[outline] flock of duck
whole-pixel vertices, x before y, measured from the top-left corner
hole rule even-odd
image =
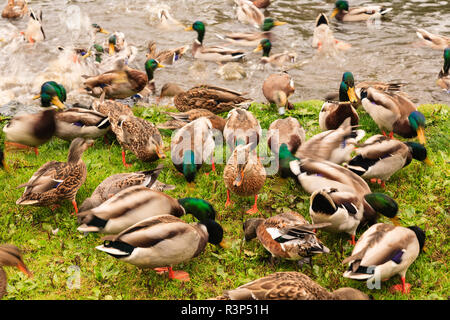
[[[173,119],[159,126],[134,115],[130,107],[116,100],[145,94],[156,95],[154,70],[176,62],[187,52],[187,47],[157,52],[154,41],[150,43],[144,72],[128,67],[130,52],[119,33],[108,37],[107,48],[95,43],[89,48],[73,50],[77,63],[100,65],[105,58],[127,52],[115,60],[113,70],[84,77],[84,92],[96,98],[91,109],[65,107],[66,91],[63,85],[50,81],[43,83],[38,97],[44,110],[38,113],[15,116],[3,127],[6,148],[15,147],[33,148],[38,156],[38,147],[55,136],[71,142],[66,162],[50,161],[39,168],[28,181],[17,187],[25,189],[16,205],[53,206],[65,199],[72,202],[79,224],[78,231],[85,233],[104,233],[103,243],[95,248],[121,261],[143,268],[153,268],[160,273],[168,273],[170,279],[189,280],[189,274],[171,268],[201,254],[209,243],[224,247],[224,233],[213,205],[202,199],[188,197],[177,200],[163,192],[175,188],[157,180],[162,164],[153,170],[116,174],[105,179],[78,209],[75,195],[87,178],[86,166],[82,159],[83,152],[93,145],[94,140],[112,131],[122,148],[123,165],[127,167],[125,150],[131,151],[141,162],[153,162],[166,157],[159,128],[178,129],[171,139],[170,156],[175,168],[192,184],[202,164],[210,164],[215,172],[214,154],[218,131],[232,153],[224,167],[223,180],[227,190],[226,207],[231,205],[231,194],[256,199],[248,214],[258,213],[258,194],[265,182],[267,174],[256,149],[262,138],[262,129],[258,120],[247,108],[251,100],[241,93],[211,85],[201,85],[185,91],[170,83],[162,86],[160,98],[174,95],[174,103],[179,112],[166,114]],[[286,110],[295,107],[287,100],[294,91],[293,80],[286,71],[269,75],[262,87],[264,97],[278,108],[279,116],[269,127],[268,143],[283,178],[295,178],[310,196],[309,211],[312,223],[296,212],[285,212],[266,219],[262,217],[246,219],[243,226],[246,240],[257,238],[273,258],[310,261],[312,256],[330,251],[316,236],[316,230],[350,234],[354,250],[342,263],[349,265],[343,276],[355,280],[387,279],[400,274],[401,283],[393,288],[406,294],[410,289],[405,280],[407,270],[423,249],[426,233],[417,226],[403,227],[396,218],[398,207],[394,199],[382,193],[372,193],[366,179],[382,184],[414,159],[429,163],[425,146],[425,118],[397,84],[366,81],[356,84],[351,72],[344,73],[338,93],[331,93],[318,115],[321,132],[306,141],[305,131],[296,118],[286,116]],[[353,288],[343,288],[331,293],[300,272],[277,272],[224,293],[219,299],[369,299],[367,295]],[[222,38],[238,46],[251,46],[264,52],[261,62],[282,66],[295,60],[295,53],[271,54],[271,29],[284,23],[265,17],[260,8],[270,5],[270,1],[236,0],[238,20],[259,26],[262,30],[249,34],[228,34]],[[245,57],[245,51],[203,44],[205,24],[197,20],[185,30],[194,30],[198,35],[191,48],[194,59],[220,62],[237,61]],[[24,40],[33,43],[46,40],[40,17],[27,7],[26,1],[9,0],[2,14],[2,18],[20,18],[31,11],[31,25],[24,34]],[[389,9],[378,6],[351,9],[347,1],[337,0],[331,16],[342,22],[364,21],[388,13]],[[449,39],[420,30],[417,35],[434,48],[444,49],[444,66],[439,75],[438,84],[448,91],[450,87],[450,56]],[[326,14],[318,16],[313,45],[321,49],[328,45],[344,50],[349,46],[333,38]],[[30,276],[19,249],[12,244],[0,245],[0,266],[15,266]],[[361,105],[383,132],[360,143],[366,133],[360,127],[357,109]],[[0,267],[0,297],[5,293],[6,275]],[[376,223],[380,214],[391,218],[394,224]],[[179,217],[192,214],[199,222],[189,224]],[[418,137],[419,142],[403,142],[392,135],[404,138]],[[356,242],[356,229],[369,227]],[[94,23],[93,32],[108,33]],[[8,170],[5,157],[1,151],[3,167]],[[228,112],[226,119],[217,114]],[[161,18],[168,19],[165,11]]]

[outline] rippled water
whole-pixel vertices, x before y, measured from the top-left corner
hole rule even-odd
[[[343,71],[353,71],[356,80],[400,81],[406,83],[404,90],[418,103],[449,103],[450,95],[443,92],[435,83],[439,71],[443,64],[443,51],[417,46],[416,28],[420,27],[434,33],[450,36],[450,1],[355,1],[350,1],[351,5],[372,4],[382,4],[394,8],[382,20],[380,25],[369,25],[364,22],[342,24],[333,19],[332,26],[336,38],[353,44],[351,50],[333,57],[318,55],[311,45],[315,19],[319,13],[324,12],[330,15],[335,1],[276,0],[264,14],[289,23],[274,29],[275,39],[271,53],[281,52],[286,49],[297,52],[299,61],[306,61],[301,67],[289,71],[295,81],[296,91],[291,101],[310,99],[322,99],[326,93],[337,90]],[[187,26],[197,19],[206,23],[205,44],[224,44],[215,34],[228,32],[253,31],[253,27],[237,22],[233,1],[195,0],[118,0],[76,1],[49,0],[45,1],[28,1],[34,11],[43,10],[43,24],[47,40],[34,46],[21,42],[18,37],[11,42],[0,42],[0,105],[15,100],[28,104],[37,103],[30,98],[38,92],[41,82],[52,79],[63,84],[69,90],[69,100],[83,99],[76,93],[82,82],[81,76],[87,72],[58,51],[57,46],[85,45],[89,43],[89,27],[91,23],[97,23],[109,31],[120,31],[125,33],[128,42],[139,48],[139,54],[131,66],[143,70],[148,40],[156,40],[159,49],[169,48],[192,43],[196,36],[195,32],[186,32],[181,28],[167,30],[160,27],[157,17],[158,10],[162,8],[169,9],[173,17]],[[251,52],[254,48],[242,47],[250,52],[243,64],[247,73],[247,78],[235,81],[225,81],[216,73],[219,66],[212,62],[196,62],[189,53],[180,61],[156,72],[155,77],[158,90],[166,82],[178,82],[185,90],[196,84],[207,82],[246,92],[257,101],[265,101],[261,89],[263,81],[274,70],[258,68],[260,54]],[[25,29],[28,18],[17,21],[0,20],[0,38],[6,39]],[[107,36],[99,33],[96,38],[97,43],[103,43]]]

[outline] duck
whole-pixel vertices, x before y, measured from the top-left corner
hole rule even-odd
[[[27,276],[32,277],[32,273],[28,269],[23,260],[21,252],[19,248],[14,245],[8,244],[0,245],[0,299],[6,294],[7,282],[7,277],[6,273],[2,267],[7,266],[12,266],[16,267]]]
[[[2,12],[2,18],[11,19],[18,19],[23,18],[24,15],[28,13],[28,9],[27,2],[24,0],[8,0],[8,1]]]
[[[60,110],[66,109],[66,106],[64,104],[67,98],[66,90],[64,86],[54,81],[46,81],[41,85],[40,94],[34,96],[33,99],[34,100],[40,99],[41,106],[47,108],[52,106],[56,106]]]
[[[327,17],[324,13],[320,13],[316,19],[314,33],[313,31],[312,47],[317,49],[322,52],[331,53],[339,51],[345,51],[351,48],[351,44],[340,40],[335,39],[333,32],[329,27],[330,23]]]
[[[351,118],[351,126],[357,126],[359,123],[359,117],[357,112],[351,103],[357,103],[357,99],[354,86],[349,86],[346,82],[342,81],[340,85],[339,96],[339,102],[324,102],[319,113],[319,126],[322,131],[334,130],[340,127],[346,118]]]
[[[203,84],[203,85],[196,86],[186,91],[181,92],[174,97],[174,104],[178,111],[185,112],[194,109],[206,109],[216,114],[229,111],[241,104],[249,101],[250,99],[245,97],[245,93],[234,91],[226,88],[210,85]]]
[[[245,240],[249,241],[257,237],[266,250],[271,253],[272,258],[281,258],[291,260],[299,260],[302,265],[304,260],[311,261],[311,257],[317,254],[329,253],[329,249],[317,238],[314,230],[318,229],[329,224],[311,225],[304,217],[296,212],[289,211],[267,218],[253,218],[246,220],[243,227],[244,229]]]
[[[223,132],[226,123],[225,119],[221,117],[206,109],[194,109],[184,112],[163,112],[167,115],[173,119],[157,126],[160,129],[178,129],[195,120],[199,118],[204,117],[208,119],[211,123],[213,129]]]
[[[132,186],[143,186],[153,190],[160,191],[171,190],[175,189],[175,186],[166,184],[159,181],[157,179],[164,166],[159,164],[156,169],[127,173],[121,173],[112,175],[108,177],[99,184],[93,192],[90,197],[86,198],[79,208],[80,212],[83,212],[97,207],[120,191]]]
[[[220,62],[225,62],[234,61],[242,59],[246,54],[242,51],[219,46],[204,46],[203,41],[205,33],[205,26],[203,22],[199,21],[195,21],[192,26],[186,28],[185,31],[191,31],[193,30],[197,32],[198,36],[194,42],[191,49],[193,57],[200,60]]]
[[[450,46],[450,37],[448,37],[441,35],[431,33],[421,28],[416,29],[416,34],[421,41],[421,43],[433,49],[439,50],[443,50]]]
[[[233,151],[237,145],[243,144],[245,145],[250,143],[253,149],[255,149],[262,137],[262,129],[259,122],[255,116],[250,111],[239,108],[235,108],[229,112],[227,117],[227,121],[224,128],[223,135],[224,138],[231,151]]]
[[[242,23],[249,24],[254,25],[252,26],[259,27],[263,23],[264,19],[264,15],[255,5],[255,4],[248,0],[234,0],[236,6],[236,12],[238,20]]]
[[[159,20],[158,27],[159,28],[167,30],[174,30],[184,28],[182,24],[172,16],[168,10],[169,9],[163,8],[158,11],[158,15],[157,16]]]
[[[179,129],[171,139],[171,160],[178,172],[183,174],[187,182],[193,182],[202,164],[211,160],[212,167],[212,171],[215,171],[214,156],[215,143],[212,130],[212,124],[210,120],[205,117],[201,117]]]
[[[218,34],[218,37],[231,43],[237,45],[242,46],[246,46],[255,47],[259,44],[261,40],[266,39],[273,40],[273,36],[271,30],[276,26],[280,26],[286,24],[286,22],[277,21],[271,18],[265,18],[260,27],[261,31],[257,32],[243,33],[242,32],[236,33],[230,33],[223,36]]]
[[[238,288],[225,291],[222,296],[217,297],[216,300],[368,300],[371,298],[364,293],[356,289],[348,287],[341,288],[334,291],[330,292],[321,286],[303,273],[291,271],[273,273],[240,286]]]
[[[265,97],[270,104],[275,104],[277,107],[280,115],[284,115],[286,108],[293,108],[292,104],[288,102],[288,99],[295,91],[294,81],[290,75],[286,72],[281,72],[283,73],[272,74],[267,77],[263,83],[262,91]]]
[[[256,7],[261,9],[262,8],[267,8],[271,3],[271,1],[269,0],[251,0],[252,2]]]
[[[179,94],[184,92],[184,91],[178,84],[171,82],[167,82],[169,83],[166,83],[162,86],[159,97],[157,97],[156,102],[156,104],[160,104],[160,102],[163,98],[168,97],[174,97]]]
[[[409,138],[418,137],[420,143],[425,144],[426,140],[424,131],[426,119],[424,115],[419,111],[412,101],[403,95],[389,92],[384,92],[371,87],[361,91],[361,103],[365,111],[367,112],[382,131],[389,130],[391,138],[394,132],[404,138]]]
[[[345,0],[339,0],[335,2],[335,8],[331,14],[331,18],[335,17],[337,21],[346,22],[353,22],[366,21],[376,16],[380,16],[384,15],[392,10],[392,8],[387,8],[383,6],[376,5],[361,7],[357,7],[349,8],[349,3]]]
[[[386,182],[394,174],[399,170],[410,164],[413,158],[423,162],[431,166],[431,162],[427,156],[427,149],[422,144],[414,142],[404,142],[381,135],[375,135],[367,139],[367,140],[355,150],[356,156],[351,159],[346,167],[363,178],[372,180],[370,182],[379,182],[384,189]]]
[[[55,136],[66,141],[70,141],[78,137],[89,139],[95,139],[103,136],[109,131],[110,127],[109,118],[103,114],[92,110],[81,108],[72,107],[56,114],[55,119],[56,127]]]
[[[22,114],[14,116],[3,128],[3,132],[5,133],[5,147],[9,148],[12,147],[26,149],[33,149],[37,157],[39,154],[38,147],[46,143],[52,138],[56,131],[56,112],[53,108],[48,110],[44,110],[34,114]]]
[[[102,245],[96,247],[97,250],[102,251],[121,261],[134,265],[140,268],[159,268],[155,270],[163,272],[168,271],[169,279],[176,279],[184,281],[189,281],[190,277],[188,273],[183,271],[173,271],[173,266],[181,263],[185,263],[202,253],[205,249],[208,242],[214,245],[224,246],[223,239],[223,228],[215,220],[205,219],[197,223],[190,224],[172,215],[158,215],[144,220],[135,224],[117,235],[110,235],[103,238],[104,242]]]
[[[362,226],[376,224],[379,213],[391,219],[398,224],[396,218],[398,211],[398,205],[395,200],[382,193],[372,193],[366,182],[359,176],[346,168],[331,162],[306,158],[304,159],[293,160],[288,163],[294,175],[295,175],[305,191],[310,194],[310,206],[309,213],[314,224],[321,223],[332,223],[322,229],[326,231],[337,233],[345,232],[351,236],[351,243],[355,246],[355,237],[357,228]]]
[[[96,23],[92,23],[91,26],[94,33],[94,35],[98,33],[107,34],[111,33],[100,26],[100,25]]]
[[[444,50],[444,63],[443,67],[439,73],[437,83],[443,90],[445,90],[450,93],[450,76],[449,72],[450,66],[450,47],[449,47]]]
[[[137,94],[141,91],[148,85],[154,88],[154,81],[153,76],[154,72],[157,68],[161,68],[165,67],[156,60],[152,59],[146,60],[145,67],[146,72],[131,68],[126,65],[123,59],[120,59],[116,61],[115,69],[97,76],[85,76],[84,86],[87,93],[95,97],[99,98],[104,91],[105,93],[105,99],[124,99]]]
[[[282,144],[286,144],[286,145],[291,153],[295,154],[302,144],[304,144],[306,140],[306,133],[304,129],[296,118],[292,117],[286,117],[288,118],[274,120],[270,125],[268,130],[267,141],[269,147],[273,153],[278,154]]]
[[[233,152],[228,160],[224,170],[223,176],[226,188],[227,188],[227,200],[224,207],[231,205],[230,196],[230,190],[234,193],[240,196],[254,196],[255,201],[253,207],[245,213],[254,214],[259,212],[257,205],[258,193],[265,183],[266,177],[266,172],[264,167],[259,159],[252,143],[246,144],[239,144],[234,148]]]
[[[272,47],[272,45],[269,39],[262,39],[254,51],[255,52],[263,51],[263,55],[259,63],[265,64],[269,64],[275,67],[279,67],[280,68],[285,66],[286,64],[295,62],[297,55],[296,53],[292,52],[285,51],[282,53],[275,54],[270,56],[270,52]]]
[[[92,109],[95,111],[108,117],[110,123],[114,122],[117,123],[120,116],[126,115],[129,116],[133,116],[134,114],[131,108],[127,105],[117,101],[108,99],[105,99],[105,92],[99,99],[95,99],[92,103]]]
[[[170,49],[157,52],[156,47],[156,42],[154,41],[150,41],[148,45],[148,51],[150,51],[146,54],[147,59],[154,59],[165,65],[171,65],[180,59],[185,54],[189,47],[190,46],[184,46],[178,47],[174,49]]]
[[[423,249],[426,237],[424,230],[417,226],[404,227],[381,223],[377,223],[364,232],[353,249],[351,256],[343,260],[342,264],[348,264],[348,269],[344,272],[343,277],[357,280],[378,281],[384,281],[398,274],[401,279],[402,284],[393,286],[392,290],[406,294],[410,292],[411,285],[406,282],[406,273],[411,264],[415,261]]]
[[[122,161],[125,167],[132,166],[126,162],[125,157],[125,150],[130,150],[139,160],[146,162],[151,162],[166,157],[163,150],[163,141],[160,133],[157,127],[152,123],[148,121],[130,114],[123,114],[118,117],[117,121],[111,121],[111,129],[115,134],[118,141],[122,148]]]
[[[71,201],[76,213],[78,213],[76,200],[76,195],[79,189],[86,180],[87,172],[86,166],[82,159],[82,153],[95,143],[93,140],[88,140],[81,138],[76,138],[71,142],[68,154],[68,158],[67,162],[50,161],[41,166],[33,175],[28,182],[20,185],[16,188],[26,188],[21,197],[16,202],[17,205],[22,205],[45,206],[55,204],[63,200],[67,199]]]
[[[187,212],[177,200],[162,192],[151,189],[143,185],[133,185],[128,187],[122,188],[108,199],[100,205],[79,213],[78,218],[78,222],[80,225],[77,230],[81,232],[97,232],[109,234],[118,234],[133,225],[147,218],[160,215],[170,215],[180,217]],[[213,210],[209,214],[214,215]]]
[[[46,37],[44,30],[42,26],[42,10],[41,12],[40,10],[38,15],[34,13],[34,12],[30,7],[30,18],[28,22],[27,27],[25,31],[20,33],[24,36],[25,40],[32,44],[43,41],[47,38]]]
[[[9,172],[9,168],[6,161],[5,156],[5,154],[2,148],[0,146],[0,167],[3,169],[7,172]]]
[[[309,139],[297,149],[295,156],[298,158],[310,158],[329,161],[337,164],[341,164],[348,161],[353,157],[351,155],[357,146],[357,144],[365,135],[365,131],[360,129],[354,129],[351,124],[351,119],[349,116],[336,130],[328,130],[315,135]]]

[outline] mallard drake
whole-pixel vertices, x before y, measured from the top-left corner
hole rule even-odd
[[[319,51],[329,53],[338,50],[346,50],[350,49],[351,45],[343,41],[337,40],[334,36],[332,31],[329,26],[329,21],[327,17],[324,13],[320,13],[316,19],[314,33],[313,31],[312,47],[318,49]]]
[[[39,146],[47,142],[52,138],[56,131],[56,125],[55,116],[56,112],[53,108],[49,110],[45,110],[35,114],[22,114],[14,117],[4,126],[3,131],[5,134],[5,147],[29,148],[33,148],[36,156],[39,154],[38,149]]]
[[[367,139],[356,151],[356,156],[348,162],[347,168],[365,179],[377,180],[384,186],[386,181],[396,172],[410,163],[413,158],[431,165],[430,161],[427,157],[427,149],[421,144],[413,142],[404,142],[381,135],[375,135]]]
[[[251,1],[247,0],[234,0],[235,4],[237,5],[236,10],[237,17],[240,22],[253,25],[258,28],[263,22],[264,20],[264,15]]]
[[[52,105],[56,106],[58,109],[62,110],[66,108],[64,104],[66,100],[67,96],[66,91],[63,85],[59,84],[54,81],[48,81],[41,84],[40,94],[33,97],[33,101],[34,100],[40,99],[41,105],[43,107],[49,107]]]
[[[296,53],[292,52],[285,51],[282,53],[275,54],[270,56],[270,52],[272,47],[272,45],[269,39],[264,39],[260,41],[260,42],[254,52],[263,51],[263,55],[260,61],[263,64],[269,64],[273,66],[281,68],[282,67],[289,63],[294,63],[296,59],[297,55]]]
[[[28,22],[26,30],[22,33],[25,38],[25,40],[31,43],[34,43],[44,41],[46,38],[44,30],[42,26],[42,11],[39,12],[39,15],[36,15],[32,9],[30,7],[30,18]]]
[[[278,272],[250,282],[235,289],[229,290],[224,292],[223,296],[217,297],[216,300],[370,300],[369,296],[358,290],[350,287],[341,288],[336,291],[330,292],[302,273],[301,272]]]
[[[417,36],[422,40],[422,44],[423,44],[433,49],[442,50],[450,46],[450,37],[448,37],[441,35],[431,33],[423,29],[419,28],[416,32]]]
[[[267,141],[269,148],[276,154],[280,153],[279,152],[281,144],[286,144],[291,153],[295,154],[298,149],[301,145],[305,143],[306,137],[305,131],[297,119],[292,117],[288,117],[283,119],[277,119],[271,123],[268,130]]]
[[[251,0],[254,5],[259,8],[266,8],[270,5],[271,1],[269,0]]]
[[[262,89],[263,94],[268,101],[272,104],[276,104],[280,115],[285,114],[285,108],[292,108],[293,106],[288,102],[288,98],[295,92],[294,81],[291,77],[287,72],[284,72],[279,74],[272,74],[264,81]]]
[[[450,47],[449,47],[444,50],[444,64],[442,69],[439,73],[437,83],[440,87],[448,92],[450,92],[450,77],[449,73],[450,65]]]
[[[351,126],[356,126],[359,122],[359,118],[358,114],[352,105],[352,103],[357,103],[357,97],[356,97],[354,84],[349,86],[346,82],[342,81],[340,85],[339,96],[339,102],[325,102],[322,106],[319,115],[319,125],[322,131],[333,130],[339,128],[346,118],[351,118]]]
[[[220,87],[209,85],[200,85],[192,88],[187,91],[177,94],[174,99],[175,107],[181,112],[185,112],[194,109],[206,109],[216,114],[223,112],[229,111],[237,105],[250,100],[250,99],[244,97],[245,93],[243,93]]]
[[[17,19],[21,18],[26,14],[28,13],[28,9],[27,2],[24,0],[8,0],[8,1],[5,7],[2,12],[2,18],[11,19]]]
[[[84,83],[85,88],[89,94],[95,97],[100,97],[103,92],[105,92],[105,99],[124,99],[134,95],[140,92],[148,85],[154,87],[154,83],[153,74],[156,69],[164,66],[154,59],[146,60],[145,67],[146,72],[131,68],[126,65],[122,59],[118,59],[116,63],[115,69],[97,76],[87,77]]]
[[[213,128],[222,132],[223,132],[226,123],[225,119],[215,114],[208,110],[204,109],[193,109],[188,111],[180,113],[168,112],[163,112],[173,119],[165,123],[158,126],[158,128],[169,129],[178,129],[195,120],[199,118],[204,117],[208,119],[211,123]]]
[[[146,162],[156,161],[157,159],[166,157],[163,151],[163,141],[160,132],[154,124],[148,121],[132,115],[127,114],[123,114],[118,117],[117,121],[111,121],[111,129],[115,134],[118,141],[122,147],[122,160],[125,167],[131,166],[125,162],[125,150],[127,149],[134,153],[139,160]]]
[[[241,51],[219,46],[209,46],[207,47],[203,45],[203,41],[205,33],[205,27],[204,23],[200,21],[195,21],[192,26],[185,29],[186,31],[190,31],[195,30],[198,35],[192,46],[192,53],[194,58],[202,60],[211,61],[223,62],[232,61],[238,60],[245,56],[245,53]]]
[[[310,260],[311,257],[316,254],[328,253],[329,249],[316,237],[314,230],[329,224],[312,225],[302,216],[295,212],[285,212],[266,219],[262,218],[258,218],[248,219],[244,224],[244,232],[246,241],[249,241],[257,237],[266,250],[270,252],[273,258],[282,258],[292,260],[300,260],[303,265],[302,259]]]
[[[177,130],[171,141],[171,156],[172,162],[177,170],[182,173],[188,182],[193,182],[197,172],[203,164],[211,159],[212,166],[212,170],[215,171],[214,161],[213,159],[214,155],[215,143],[213,136],[211,121],[205,117],[201,117]]]
[[[390,137],[394,133],[406,138],[418,137],[420,143],[424,144],[426,143],[424,130],[425,126],[425,118],[423,114],[417,110],[417,107],[405,96],[400,94],[385,92],[370,87],[366,90],[361,90],[361,102],[363,107],[372,118],[381,130],[388,130],[390,133]]]
[[[249,111],[239,108],[235,108],[228,113],[227,120],[223,133],[224,138],[231,151],[233,151],[237,145],[245,144],[243,145],[251,144],[252,149],[255,149],[262,137],[262,129],[259,122],[253,114]]]
[[[86,211],[97,207],[120,191],[133,186],[142,186],[158,191],[171,190],[176,188],[172,185],[167,185],[157,180],[158,177],[164,165],[159,165],[156,169],[129,173],[121,173],[110,176],[101,182],[96,188],[90,197],[84,200],[84,201],[80,207],[80,212]]]
[[[352,153],[355,149],[358,142],[364,137],[365,133],[363,130],[356,130],[352,128],[350,118],[347,118],[336,130],[329,130],[318,134],[312,137],[303,144],[300,147],[295,154],[296,157],[301,158],[312,158],[314,159],[330,161],[334,163],[339,164],[349,161]]]
[[[353,246],[355,243],[355,236],[357,227],[367,224],[372,224],[376,223],[379,213],[392,219],[396,217],[398,210],[398,206],[396,202],[385,194],[379,193],[372,193],[366,182],[360,177],[348,169],[328,161],[322,161],[310,159],[303,159],[290,161],[289,164],[293,174],[295,175],[305,191],[311,194],[310,201],[310,215],[314,224],[319,223],[331,223],[331,225],[324,227],[324,230],[334,232],[345,232],[351,235]]]
[[[103,114],[95,111],[82,108],[71,108],[55,114],[56,128],[55,136],[64,140],[70,141],[78,137],[89,139],[95,139],[104,136],[110,128],[109,118]]]
[[[25,274],[31,277],[32,273],[28,269],[23,261],[21,251],[16,246],[8,244],[3,244],[5,245],[0,245],[0,299],[6,294],[7,282],[7,276],[5,272],[2,267],[5,266],[12,266],[16,267]]]
[[[231,204],[230,197],[230,190],[234,193],[240,196],[255,196],[255,202],[251,209],[246,212],[252,214],[259,212],[257,205],[258,193],[265,183],[266,177],[265,169],[259,159],[252,143],[244,145],[240,144],[236,146],[233,152],[228,160],[223,173],[224,180],[227,191],[227,200],[225,206],[226,208]]]
[[[118,192],[99,205],[86,211],[81,212],[78,216],[78,222],[80,225],[77,230],[81,232],[98,232],[112,234],[117,234],[135,224],[147,218],[159,215],[171,215],[179,217],[185,214],[185,210],[177,200],[161,192],[149,189],[146,185],[135,185],[129,187],[115,188]]]
[[[189,46],[184,46],[173,49],[165,50],[157,52],[156,47],[156,42],[154,41],[150,41],[148,45],[148,48],[147,59],[154,59],[160,62],[160,63],[170,65],[179,60],[189,48]]]
[[[169,279],[189,280],[189,274],[182,271],[173,271],[171,266],[181,263],[186,262],[203,252],[208,242],[217,245],[222,245],[223,237],[223,229],[216,221],[209,219],[205,219],[197,223],[189,224],[178,218],[170,215],[158,215],[160,216],[151,217],[140,222],[123,231],[116,236],[107,236],[103,238],[104,244],[95,248],[104,252],[117,259],[134,265],[140,268],[147,268],[168,267]]]
[[[335,2],[335,8],[331,14],[331,18],[335,17],[338,21],[349,22],[367,21],[376,15],[381,17],[383,15],[392,10],[392,8],[388,8],[381,6],[377,5],[361,7],[357,7],[349,8],[349,3],[345,0],[339,0]]]
[[[23,195],[17,200],[16,204],[21,205],[47,206],[66,199],[71,200],[76,213],[79,213],[75,199],[78,190],[85,181],[87,174],[86,166],[81,157],[84,151],[93,145],[94,141],[81,138],[77,138],[72,141],[69,150],[67,162],[50,161],[41,166],[33,175],[28,182],[16,187],[19,188],[25,188]]]
[[[286,24],[286,22],[277,21],[271,18],[266,18],[260,26],[261,30],[260,32],[242,33],[233,33],[227,34],[223,36],[218,34],[218,37],[231,43],[241,46],[248,46],[255,47],[259,44],[261,40],[266,39],[273,40],[272,34],[270,30],[276,26],[280,26]]]
[[[94,32],[94,34],[98,33],[109,34],[109,31],[108,31],[104,29],[99,25],[96,23],[92,23],[91,25],[92,29]]]
[[[351,279],[373,281],[383,281],[390,278],[395,275],[400,274],[402,285],[396,285],[391,289],[405,293],[409,293],[411,285],[405,282],[405,276],[408,268],[416,259],[422,250],[424,246],[426,236],[424,231],[420,228],[416,226],[409,227],[395,226],[383,223],[379,223],[372,226],[364,232],[356,244],[350,257],[344,259],[343,264],[348,264],[348,269],[343,276]]]

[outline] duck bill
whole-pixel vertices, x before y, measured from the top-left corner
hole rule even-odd
[[[105,34],[109,34],[110,32],[102,28],[98,31],[101,33]]]
[[[159,158],[162,159],[166,158],[166,156],[161,147],[157,146],[156,147],[156,153]]]
[[[92,55],[92,51],[90,49],[86,54],[82,56],[82,59],[86,59],[90,56]]]
[[[280,26],[286,24],[287,24],[287,22],[275,21],[274,24],[276,26]]]
[[[419,142],[423,145],[425,145],[426,141],[424,129],[423,127],[419,127],[417,130],[417,136],[419,140]]]
[[[431,160],[427,157],[423,162],[427,165],[429,166],[433,166],[433,164]]]
[[[158,68],[165,68],[165,66],[159,63],[157,65]]]
[[[65,108],[65,106],[60,100],[57,96],[55,96],[51,99],[51,103],[57,107],[61,110],[64,110]]]
[[[357,101],[356,92],[355,94],[355,89],[354,87],[350,87],[347,92],[349,99],[350,102],[352,103],[356,103]]]
[[[227,241],[223,240],[219,243],[219,246],[225,249],[228,249],[229,247],[229,245],[225,242]]]
[[[332,19],[334,17],[339,13],[339,9],[335,8],[332,13],[331,16]]]
[[[110,43],[112,44],[109,44],[109,55],[114,55],[115,51],[115,47],[114,44]]]
[[[187,27],[183,30],[188,31],[193,31],[193,30],[192,26],[188,27]]]
[[[261,44],[258,44],[257,48],[252,51],[254,52],[258,52],[262,50],[263,48]]]
[[[35,96],[31,99],[33,100],[36,100],[41,98],[41,95],[40,94]]]
[[[244,169],[242,168],[238,174],[234,182],[233,181],[234,186],[239,187],[240,187],[243,181],[244,177]]]
[[[22,272],[28,276],[31,277],[33,277],[33,275],[22,262],[20,262],[17,264],[17,268]]]

